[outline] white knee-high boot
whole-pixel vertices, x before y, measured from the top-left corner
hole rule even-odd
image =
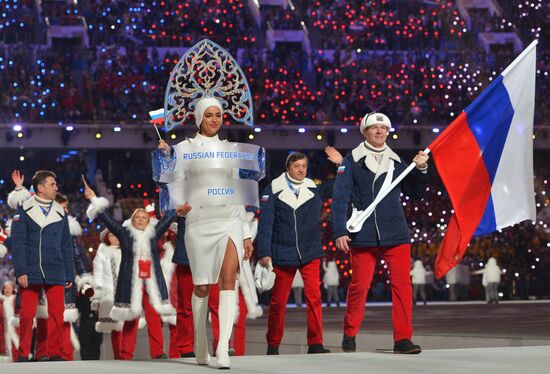
[[[219,339],[216,354],[218,368],[223,369],[230,369],[230,362],[228,352],[229,339],[231,338],[236,310],[235,290],[221,290],[219,294]]]
[[[193,292],[192,299],[192,307],[194,327],[194,352],[196,356],[196,360],[199,365],[208,365],[210,360],[210,356],[208,348],[208,343],[206,331],[206,322],[208,307],[208,296],[201,298],[197,296]]]

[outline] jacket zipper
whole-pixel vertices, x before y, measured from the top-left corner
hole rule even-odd
[[[42,234],[43,228],[42,226],[40,231],[39,248],[39,264],[42,275],[44,280],[46,279],[42,266],[42,254],[41,250],[42,244]]]
[[[293,210],[294,222],[295,233],[296,247],[300,262],[302,262],[302,256],[299,247],[298,241],[297,226],[296,212],[297,211]]]
[[[377,223],[376,207],[373,212],[374,214],[374,221],[377,234],[378,238],[378,242],[379,240],[380,242],[381,238],[379,230]],[[375,183],[376,179],[374,179],[372,185],[372,191],[373,201],[375,197],[374,188],[375,190]]]

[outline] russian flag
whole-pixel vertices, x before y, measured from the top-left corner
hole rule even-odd
[[[160,124],[164,122],[164,109],[163,108],[153,111],[149,111],[149,114],[151,118],[151,122],[155,124]]]
[[[432,153],[436,166],[450,197],[454,210],[436,259],[436,275],[439,279],[460,262],[472,237],[490,233],[528,219],[536,220],[536,209],[534,191],[533,154],[533,131],[535,92],[536,41],[528,46],[476,100],[469,105],[429,147]]]

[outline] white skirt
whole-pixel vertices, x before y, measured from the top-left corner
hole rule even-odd
[[[239,261],[239,270],[243,259],[244,254],[243,237],[243,222],[237,217],[230,217],[228,218],[219,218],[200,220],[186,224],[185,235],[185,244],[192,274],[193,284],[198,285],[216,284],[218,281],[228,241],[232,240],[236,248]]]

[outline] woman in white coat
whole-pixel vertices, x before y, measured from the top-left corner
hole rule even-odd
[[[427,302],[426,293],[425,287],[426,283],[426,277],[427,273],[423,264],[421,260],[416,260],[414,263],[413,268],[410,273],[412,278],[413,292],[413,304],[416,304],[418,294],[426,306]]]
[[[194,351],[198,365],[209,365],[210,358],[206,333],[206,323],[210,285],[218,283],[220,291],[219,312],[220,334],[216,354],[218,368],[230,368],[228,349],[228,343],[231,336],[236,307],[235,283],[241,262],[250,258],[253,248],[243,206],[225,206],[192,206],[186,217],[185,244],[190,263],[194,287],[192,301],[195,335]],[[195,137],[183,141],[195,144],[221,142],[218,133],[222,125],[223,111],[221,103],[213,97],[205,97],[197,101],[195,107],[195,122],[199,130]],[[205,176],[204,172],[186,171],[182,177],[186,180],[196,180]],[[218,169],[217,171],[210,169],[207,174],[212,178],[212,173],[220,172],[220,179],[229,177],[227,169]],[[168,155],[171,150],[170,146],[161,139],[158,147]],[[231,173],[239,172],[234,169]]]
[[[111,333],[111,340],[114,358],[120,359],[122,336],[123,321],[115,321],[109,317],[114,303],[114,298],[121,261],[121,252],[118,238],[106,229],[100,235],[101,242],[95,256],[93,263],[93,273],[96,289],[94,296],[94,307],[98,312],[98,321],[95,327],[97,332],[102,333]]]
[[[498,288],[501,278],[501,274],[502,272],[495,258],[491,257],[488,261],[484,269],[479,270],[474,272],[473,274],[483,274],[482,283],[485,288],[486,300],[488,304],[495,303],[493,304],[498,304]]]
[[[3,285],[0,291],[0,313],[0,324],[3,324],[1,331],[3,331],[3,336],[0,336],[0,339],[3,339],[6,356],[8,361],[12,361],[17,362],[19,343],[19,338],[14,321],[15,315],[15,301],[16,297],[15,290],[15,286],[13,282],[7,280]],[[0,351],[0,354],[5,353]]]

